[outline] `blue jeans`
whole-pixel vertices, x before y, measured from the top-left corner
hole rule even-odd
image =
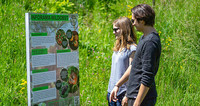
[[[156,102],[156,98],[153,98],[149,99],[144,99],[140,106],[155,106]],[[129,97],[128,102],[128,106],[133,106],[134,102],[135,102],[135,98],[131,99]]]
[[[117,97],[118,100],[116,102],[112,101],[110,103],[109,96],[110,98],[110,93],[107,94],[108,105],[111,106],[121,106],[121,104],[123,97],[124,97],[126,92],[124,92],[119,95]]]

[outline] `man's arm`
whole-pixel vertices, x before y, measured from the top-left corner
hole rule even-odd
[[[140,105],[145,97],[149,89],[150,88],[146,86],[142,84],[141,83],[138,94],[133,106],[140,106]]]

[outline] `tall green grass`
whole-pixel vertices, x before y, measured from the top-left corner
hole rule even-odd
[[[199,25],[200,27],[199,18],[199,2],[195,1],[180,1],[166,2],[162,1],[159,3],[163,6],[156,7],[157,17],[157,23],[156,27],[163,32],[161,35],[163,48],[160,67],[159,72],[156,79],[157,83],[158,93],[159,95],[157,104],[160,105],[199,105],[200,103],[199,80],[200,74],[199,69],[200,69],[199,65],[200,53],[200,45],[199,47],[200,40]],[[169,41],[170,38],[173,41]]]
[[[25,38],[25,20],[24,16],[25,12],[29,12],[72,13],[78,12],[79,16],[79,40],[80,44],[79,46],[80,80],[80,99],[81,105],[107,105],[106,97],[109,78],[110,76],[112,49],[115,40],[112,31],[112,22],[119,17],[126,16],[131,17],[130,8],[141,3],[146,3],[152,6],[152,0],[142,0],[138,1],[132,0],[125,1],[121,0],[79,0],[71,1],[62,5],[58,5],[61,1],[50,0],[44,1],[42,0],[38,2],[34,1],[22,0],[19,1],[1,0],[0,5],[0,43],[1,47],[0,56],[0,105],[27,105],[26,84],[21,80],[26,80],[26,61]],[[158,95],[156,106],[162,105],[167,106],[175,105],[182,106],[192,105],[196,106],[200,105],[200,80],[199,82],[200,74],[200,65],[199,67],[200,59],[200,29],[199,31],[200,23],[200,12],[198,0],[172,0],[168,1],[164,0],[160,0],[155,3],[154,9],[156,13],[156,22],[155,27],[160,35],[162,46],[162,51],[159,70],[156,76],[156,84]],[[143,34],[137,32],[138,38]],[[70,7],[72,10],[68,11]]]
[[[13,105],[18,105],[18,104],[22,105],[26,105],[27,96],[26,93],[26,85],[22,85],[22,80],[26,80],[26,51],[25,44],[26,46],[25,39],[25,29],[24,20],[25,22],[24,13],[25,11],[22,4],[17,3],[13,3],[6,1],[4,2],[6,3],[1,2],[0,7],[0,30],[0,47],[1,45],[0,54],[0,105],[10,106]]]

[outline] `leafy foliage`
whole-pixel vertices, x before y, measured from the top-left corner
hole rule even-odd
[[[0,43],[1,47],[0,56],[0,87],[0,105],[27,105],[26,85],[24,81],[26,78],[26,66],[25,29],[24,14],[25,12],[48,13],[78,13],[79,17],[79,51],[80,73],[79,71],[80,79],[80,95],[81,105],[107,105],[106,95],[107,93],[107,88],[110,75],[112,49],[115,40],[112,31],[112,22],[116,19],[123,16],[131,17],[130,9],[140,3],[146,3],[152,6],[152,0],[143,0],[139,1],[131,0],[123,1],[125,0],[38,0],[1,0],[0,5]],[[199,80],[200,74],[200,45],[199,14],[200,12],[198,0],[173,0],[167,1],[165,0],[155,1],[154,9],[156,13],[156,22],[155,27],[160,35],[162,46],[162,51],[159,70],[156,76],[156,83],[158,94],[157,103],[155,104],[159,106],[162,105],[200,105],[199,101],[200,99],[200,84]],[[142,33],[137,32],[138,40]]]

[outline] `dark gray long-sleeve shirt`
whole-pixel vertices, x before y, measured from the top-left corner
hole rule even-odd
[[[139,91],[139,86],[140,88],[141,83],[146,86],[150,88],[145,98],[146,99],[150,98],[157,97],[156,87],[155,84],[155,80],[154,78],[158,70],[160,57],[161,51],[161,46],[160,39],[158,34],[154,32],[153,32],[149,34],[149,35],[141,37],[138,45],[136,51],[135,56],[132,62],[132,66],[128,82],[127,93],[126,97],[127,96],[129,98],[136,98]]]

